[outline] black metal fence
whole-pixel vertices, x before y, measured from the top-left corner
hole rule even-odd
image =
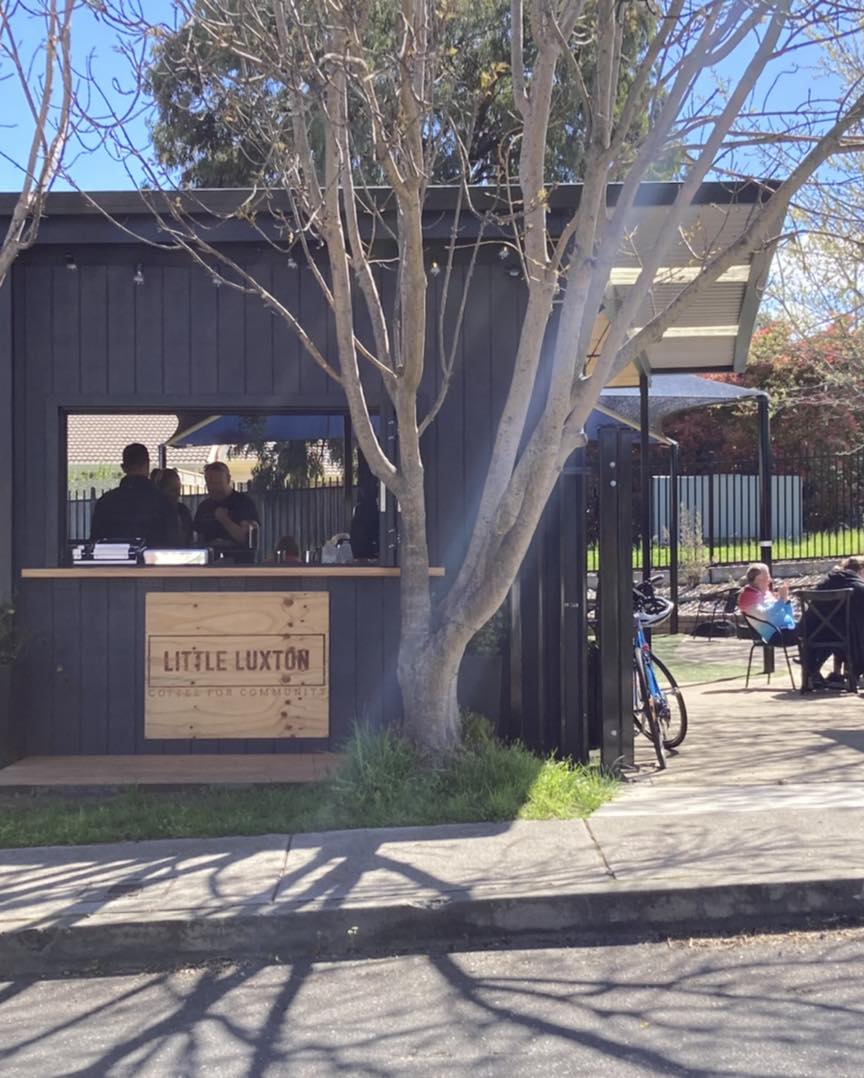
[[[260,518],[259,548],[263,559],[273,553],[280,536],[289,535],[294,537],[301,551],[319,551],[328,538],[337,533],[350,531],[352,505],[342,482],[326,482],[316,486],[275,491],[251,491],[250,495],[255,502]],[[73,492],[67,499],[67,535],[70,542],[84,542],[89,536],[93,509],[100,493],[94,488],[87,492]],[[199,504],[208,496],[201,491],[183,492],[182,500],[194,517]],[[238,489],[243,489],[243,484],[238,484]]]
[[[773,559],[782,560],[839,558],[864,552],[864,449],[847,454],[787,455],[775,462],[771,486]],[[679,526],[679,562],[697,571],[699,564],[722,566],[760,560],[759,521],[761,498],[757,462],[717,460],[701,470],[688,469],[678,477]],[[657,568],[669,568],[672,495],[668,453],[652,452],[651,510],[650,514],[652,565]],[[633,532],[634,566],[641,566],[641,544],[642,496],[639,466],[633,469]],[[599,493],[593,482],[588,489],[589,569],[596,569],[596,524]]]
[[[775,463],[771,487],[772,556],[776,560],[843,557],[864,551],[864,451],[847,454],[829,454],[786,457]],[[679,510],[698,537],[699,530],[711,564],[723,565],[759,559],[758,531],[760,495],[756,464],[717,461],[707,473],[682,475],[679,481]],[[670,494],[655,488],[655,534],[662,534],[659,525]],[[654,480],[657,487],[663,487],[663,481]]]

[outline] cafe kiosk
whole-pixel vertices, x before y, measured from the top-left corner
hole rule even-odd
[[[305,753],[338,749],[358,720],[379,727],[399,722],[401,704],[394,670],[399,638],[398,513],[391,499],[382,499],[379,563],[275,565],[153,564],[73,564],[66,521],[67,422],[75,414],[166,414],[204,417],[228,412],[348,415],[340,388],[305,357],[296,337],[253,296],[222,286],[182,253],[158,246],[158,225],[138,194],[122,192],[94,195],[104,214],[77,193],[49,194],[37,242],[19,257],[0,293],[0,596],[13,594],[26,647],[14,671],[6,741],[15,757],[141,756]],[[491,245],[481,247],[462,330],[463,362],[443,410],[424,439],[430,546],[437,587],[446,587],[447,573],[460,563],[504,400],[525,302],[525,288]],[[584,685],[567,685],[574,635],[586,628],[537,570],[537,559],[554,545],[578,596],[584,594],[584,569],[567,554],[584,524],[553,504],[512,604],[513,630],[500,688],[505,712],[501,728],[541,747],[561,747],[565,727],[578,755],[585,755]],[[731,370],[745,355],[768,260],[761,254],[743,261],[737,275],[711,292],[733,331],[676,336],[649,358],[655,370]],[[234,258],[264,276],[324,352],[334,349],[332,322],[310,270],[260,242],[238,222],[220,225],[220,241]],[[695,217],[742,224],[762,189],[707,184],[694,201]],[[459,192],[443,188],[431,190],[425,212],[430,261],[443,256]],[[652,228],[678,193],[676,184],[646,184],[639,198],[638,212]],[[550,228],[556,230],[578,202],[579,188],[563,186],[550,194]],[[397,433],[385,398],[370,391],[389,450]],[[203,192],[198,200],[220,216],[243,192]],[[719,315],[706,299],[694,322],[717,328]],[[437,364],[430,360],[424,400],[434,400]],[[441,278],[429,275],[432,308],[440,300]],[[625,290],[634,270],[625,258],[626,273],[609,287]],[[0,225],[12,207],[12,196],[0,196]],[[630,540],[623,534],[616,540],[629,557]],[[132,242],[132,233],[148,236],[154,244]]]

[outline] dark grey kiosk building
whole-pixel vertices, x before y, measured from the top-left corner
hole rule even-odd
[[[341,389],[308,359],[290,328],[254,296],[223,286],[184,253],[158,246],[159,225],[137,193],[94,194],[104,214],[78,194],[51,194],[36,244],[18,258],[0,295],[0,597],[14,595],[25,647],[0,698],[4,758],[310,752],[338,748],[358,719],[380,725],[397,721],[401,707],[393,667],[399,634],[398,512],[391,499],[380,499],[379,557],[361,564],[266,563],[267,552],[248,565],[72,565],[71,547],[82,538],[70,524],[67,462],[69,427],[80,416],[176,417],[175,445],[194,445],[194,432],[219,417],[241,415],[253,426],[281,419],[283,431],[337,431],[350,456],[351,430]],[[601,589],[602,715],[598,742],[608,758],[632,756],[632,718],[628,701],[631,551],[629,485],[605,486],[603,468],[628,469],[633,430],[610,420],[599,425],[597,464],[578,460],[565,473],[512,596],[506,653],[484,691],[493,697],[502,732],[583,757],[587,751],[585,520],[579,501],[586,467],[601,469]],[[524,283],[491,242],[481,248],[461,333],[462,360],[447,402],[424,440],[432,564],[443,589],[465,546],[505,395],[525,302]],[[771,252],[761,251],[730,268],[643,359],[644,371],[706,372],[743,369]],[[335,358],[334,328],[309,268],[262,242],[246,225],[230,220],[215,229],[220,247],[262,279],[297,317],[324,354]],[[695,273],[693,236],[726,241],[742,232],[766,190],[756,185],[705,184],[688,210],[688,244],[679,242],[654,286],[653,303],[665,305]],[[639,273],[639,251],[650,248],[679,189],[676,184],[650,183],[640,191],[632,241],[611,274],[607,307],[619,301]],[[425,210],[429,262],[442,262],[457,199],[454,189],[431,189]],[[580,188],[564,186],[550,196],[550,229],[559,229],[578,202]],[[388,446],[398,434],[383,394],[369,381],[371,405]],[[238,192],[204,192],[199,201],[220,212],[238,200]],[[439,366],[431,356],[422,395],[434,400]],[[429,274],[430,312],[436,318],[442,278]],[[346,530],[354,497],[349,474],[342,495]],[[0,227],[15,199],[0,194]]]

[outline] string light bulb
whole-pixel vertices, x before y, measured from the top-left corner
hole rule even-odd
[[[433,277],[438,277],[441,271],[440,267],[437,261],[432,261],[430,268],[430,275]]]
[[[67,253],[65,256],[65,266],[67,270],[72,271],[77,271],[78,268],[77,263],[73,254]]]
[[[135,272],[133,276],[133,283],[136,285],[141,285],[144,281],[144,277],[142,267],[140,263],[136,267]]]

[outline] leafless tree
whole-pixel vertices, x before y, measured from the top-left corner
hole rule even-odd
[[[440,601],[430,591],[424,464],[420,438],[442,406],[454,369],[460,320],[450,336],[427,332],[428,256],[423,221],[432,163],[441,146],[470,144],[471,97],[448,85],[448,19],[457,17],[461,0],[445,5],[428,0],[197,0],[177,4],[197,43],[183,59],[224,95],[239,132],[266,151],[269,185],[253,192],[235,211],[253,228],[270,207],[284,230],[276,241],[262,226],[260,235],[303,258],[327,299],[336,329],[337,355],[322,355],[293,313],[195,223],[206,196],[151,199],[166,232],[204,266],[221,265],[226,283],[254,292],[295,330],[308,353],[343,389],[361,451],[401,508],[401,632],[398,668],[407,732],[427,753],[448,753],[459,741],[456,677],[468,641],[505,600],[565,461],[584,441],[585,423],[604,384],[658,340],[721,275],[778,241],[791,199],[830,157],[858,145],[864,100],[860,94],[782,122],[755,103],[754,90],[765,68],[806,41],[836,39],[857,30],[857,12],[847,4],[785,0],[657,0],[657,33],[638,57],[623,54],[621,0],[511,0],[511,77],[515,107],[510,151],[502,154],[499,188],[462,189],[449,249],[437,270],[446,299],[457,254],[469,263],[461,288],[470,288],[470,259],[484,237],[503,237],[524,278],[526,304],[507,392],[465,556]],[[597,52],[591,83],[581,82],[585,164],[578,206],[554,233],[550,231],[546,147],[556,73],[577,61],[588,40]],[[768,184],[742,227],[700,236],[694,226],[693,199],[706,177],[747,175],[747,148],[767,141],[783,148],[784,171]],[[635,207],[641,183],[672,144],[685,150],[678,194],[648,248],[634,240]],[[391,455],[372,424],[366,368],[379,378],[398,419],[398,455]],[[732,87],[704,94],[702,72],[721,65],[737,50],[748,55]],[[606,305],[615,258],[638,249],[639,265],[621,302]],[[427,362],[438,355],[441,392],[424,413],[418,395]],[[655,285],[683,244],[692,272],[679,275],[674,296]],[[282,111],[256,106],[256,86],[283,87]],[[170,179],[153,163],[148,188],[167,191]],[[616,201],[607,207],[608,176],[624,176]],[[369,184],[384,182],[391,214]],[[358,309],[373,331],[365,338],[355,320]],[[620,93],[624,65],[632,69],[626,95]],[[463,294],[449,300],[458,312],[470,299]]]
[[[0,0],[0,83],[7,106],[4,125],[15,123],[8,102],[20,102],[23,122],[31,132],[25,159],[19,160],[5,148],[0,134],[0,153],[21,169],[21,190],[2,240],[0,251],[0,287],[18,254],[33,244],[38,231],[45,196],[60,171],[71,133],[74,81],[71,52],[73,16],[81,0]],[[36,36],[35,44],[29,44],[32,35]]]

